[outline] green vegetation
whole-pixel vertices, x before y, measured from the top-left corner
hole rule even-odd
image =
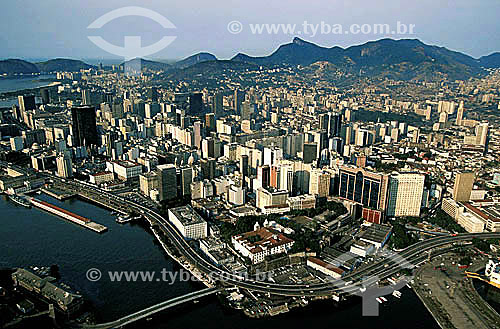
[[[443,211],[444,210],[439,209],[434,217],[430,217],[426,220],[429,222],[451,232],[460,233],[465,233],[466,231],[450,216]]]
[[[391,237],[389,241],[390,246],[396,249],[403,249],[419,241],[413,234],[407,231],[405,227],[405,223],[397,219],[393,224],[393,231]]]
[[[484,252],[489,252],[491,251],[490,246],[491,244],[495,244],[499,242],[498,241],[494,239],[486,239],[486,240],[478,238],[473,238],[472,242],[473,246]]]

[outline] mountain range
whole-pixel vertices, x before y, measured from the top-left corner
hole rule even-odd
[[[229,69],[233,66],[241,68],[241,62],[254,65],[265,66],[307,66],[319,62],[328,62],[330,68],[372,77],[385,77],[402,80],[447,78],[452,80],[459,79],[466,79],[483,74],[485,68],[500,68],[500,53],[496,53],[476,59],[468,55],[437,46],[428,45],[416,39],[403,39],[399,40],[383,39],[345,48],[335,46],[330,48],[320,46],[296,37],[290,43],[282,45],[269,56],[254,57],[240,53],[228,61],[214,65],[209,66],[211,70],[224,69]],[[0,60],[0,74],[23,74],[60,71],[77,71],[94,67],[79,60],[61,59],[55,59],[38,63],[32,63],[17,59]],[[171,64],[143,59],[134,59],[129,63],[137,65],[139,60],[143,68],[157,70],[181,72],[201,63],[219,61],[213,54],[202,52]]]

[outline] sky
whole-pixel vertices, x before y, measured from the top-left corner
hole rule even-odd
[[[96,58],[121,58],[102,49],[89,40],[88,36],[101,36],[105,41],[123,48],[125,36],[140,36],[142,46],[153,45],[165,36],[176,36],[175,40],[161,50],[145,57],[153,59],[180,59],[202,51],[212,53],[220,59],[228,59],[240,52],[253,56],[269,55],[281,44],[289,43],[296,36],[325,47],[339,46],[346,47],[387,37],[419,39],[428,44],[443,46],[450,49],[463,52],[477,58],[500,50],[500,19],[500,0],[320,0],[214,0],[210,1],[202,0],[76,0],[3,0],[0,6],[0,59],[12,58],[39,59],[60,57],[81,59]],[[158,22],[148,17],[132,15],[115,18],[96,30],[87,27],[101,16],[111,11],[127,6],[137,6],[151,10],[167,19],[176,28],[165,28]],[[373,33],[374,24],[389,24],[391,30],[395,30],[398,22],[407,25],[414,24],[414,34]],[[280,29],[278,33],[251,33],[256,24],[295,24],[295,30],[285,33]],[[359,28],[353,27],[355,32],[364,24],[373,31],[366,33],[351,33],[352,24],[358,24]],[[326,25],[335,26],[335,33],[328,33]],[[318,29],[314,36],[312,27],[317,25]],[[237,21],[230,26],[231,34],[228,29],[228,23]],[[304,29],[304,22],[311,25]],[[341,24],[343,33],[338,33]],[[322,21],[324,26],[321,32]]]

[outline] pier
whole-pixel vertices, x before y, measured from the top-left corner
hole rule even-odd
[[[91,220],[58,207],[47,202],[32,198],[30,201],[33,206],[46,211],[68,220],[83,227],[91,230],[95,232],[100,233],[107,231],[107,227],[97,223],[91,221]]]

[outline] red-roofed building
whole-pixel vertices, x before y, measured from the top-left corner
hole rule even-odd
[[[261,262],[265,259],[266,256],[284,253],[288,252],[292,248],[294,241],[285,236],[281,233],[269,228],[265,227],[263,228],[259,228],[253,231],[234,236],[232,238],[232,243],[236,251],[240,252],[245,257],[249,257],[253,264]]]

